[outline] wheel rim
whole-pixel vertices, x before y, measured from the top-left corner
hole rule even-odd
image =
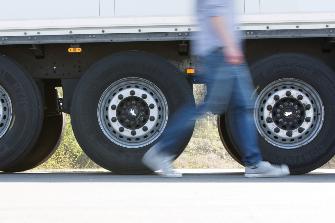
[[[165,128],[168,120],[168,106],[167,101],[162,91],[154,84],[147,80],[139,78],[124,78],[112,84],[105,90],[100,99],[97,113],[100,127],[107,138],[117,145],[127,148],[138,148],[143,147],[152,143],[161,135]]]
[[[297,79],[286,78],[275,81],[262,90],[256,101],[256,107],[254,115],[257,128],[266,141],[275,146],[284,149],[296,149],[309,143],[317,136],[323,125],[324,117],[324,107],[321,98],[315,89],[307,83]]]
[[[10,125],[12,118],[12,104],[9,96],[6,90],[1,86],[0,87],[0,139],[6,134]]]

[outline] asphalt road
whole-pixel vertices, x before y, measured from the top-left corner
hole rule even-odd
[[[155,176],[118,176],[103,172],[49,173],[0,174],[0,223],[7,223],[40,223],[88,222],[98,223],[102,222],[161,223],[169,222],[178,223],[199,222],[210,223],[214,222],[227,223],[239,222],[243,223],[264,222],[278,223],[299,222],[334,222],[335,182],[335,170],[319,171],[303,176],[292,176],[281,179],[247,179],[243,177],[242,172],[233,172],[221,170],[210,171],[187,171],[184,177],[180,179],[168,179]]]

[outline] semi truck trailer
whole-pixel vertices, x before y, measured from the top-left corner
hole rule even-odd
[[[17,172],[31,169],[47,160],[58,145],[64,126],[63,113],[69,114],[76,139],[87,155],[100,166],[116,173],[136,173],[148,171],[141,162],[143,154],[151,147],[156,144],[169,126],[171,117],[186,103],[195,103],[192,88],[195,81],[194,62],[190,49],[192,33],[197,31],[194,15],[195,0],[60,0],[56,1],[36,0],[23,1],[19,0],[0,0],[1,9],[0,20],[0,171]],[[256,89],[255,94],[257,98],[254,111],[254,119],[264,159],[277,163],[287,163],[293,174],[303,174],[322,166],[334,156],[335,150],[334,128],[335,124],[335,2],[331,0],[238,0],[236,13],[240,14],[240,22],[236,27],[245,39],[245,53]],[[242,163],[240,149],[235,142],[240,138],[231,131],[234,121],[230,109],[218,118],[218,130],[224,146],[236,161]],[[194,131],[192,126],[186,131],[183,139],[175,142],[176,158],[184,151]],[[56,88],[63,92],[60,98]]]

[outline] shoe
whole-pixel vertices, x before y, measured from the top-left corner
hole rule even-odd
[[[142,160],[143,164],[147,166],[147,167],[161,176],[171,178],[177,178],[182,177],[182,173],[175,171],[172,167],[173,157],[168,156],[157,153],[155,149],[149,149],[151,150],[147,151]]]
[[[289,169],[287,165],[273,165],[268,162],[264,161],[262,161],[257,164],[253,166],[247,166],[245,169],[245,177],[252,178],[269,178],[282,177],[290,175],[290,173]]]

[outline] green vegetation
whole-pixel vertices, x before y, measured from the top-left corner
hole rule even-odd
[[[74,136],[70,122],[70,118],[68,114],[66,117],[66,125],[63,138],[58,148],[52,157],[45,163],[38,167],[40,169],[74,169],[95,168],[100,168],[96,164],[87,157],[78,144]]]

